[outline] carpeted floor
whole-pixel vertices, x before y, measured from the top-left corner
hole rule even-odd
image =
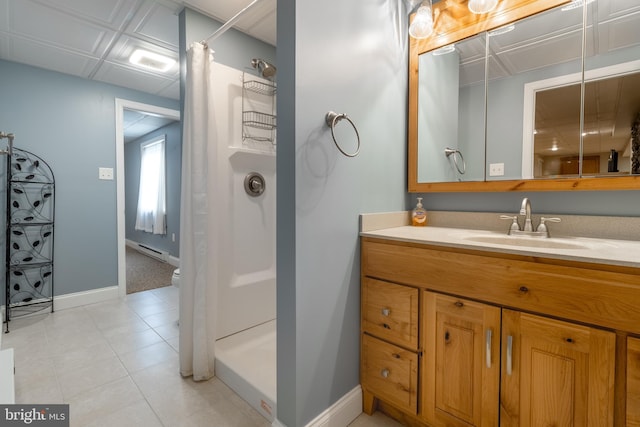
[[[175,267],[170,264],[159,261],[141,253],[134,249],[126,246],[126,282],[127,294],[163,287],[171,285],[171,278]]]

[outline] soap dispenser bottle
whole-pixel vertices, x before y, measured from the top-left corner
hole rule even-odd
[[[418,197],[417,206],[413,209],[411,217],[412,217],[412,226],[427,226],[427,213],[422,204],[422,198]]]

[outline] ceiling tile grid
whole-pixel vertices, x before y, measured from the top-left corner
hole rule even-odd
[[[179,69],[177,63],[167,74],[139,68],[129,63],[129,56],[137,47],[170,57],[178,61],[178,16],[185,4],[221,22],[225,22],[252,2],[251,0],[11,0],[0,0],[0,59],[16,62],[138,90],[179,100]],[[235,24],[236,28],[260,40],[275,45],[276,0],[260,0]]]

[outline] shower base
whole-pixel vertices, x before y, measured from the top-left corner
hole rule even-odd
[[[263,416],[271,422],[276,418],[276,319],[220,339],[216,343],[216,359],[215,364],[216,376],[246,401]]]

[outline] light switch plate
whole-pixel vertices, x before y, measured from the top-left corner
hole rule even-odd
[[[489,176],[504,176],[504,163],[492,163],[494,164],[490,164],[489,172]]]
[[[99,170],[99,179],[102,180],[113,180],[113,168],[106,168],[100,167]]]

